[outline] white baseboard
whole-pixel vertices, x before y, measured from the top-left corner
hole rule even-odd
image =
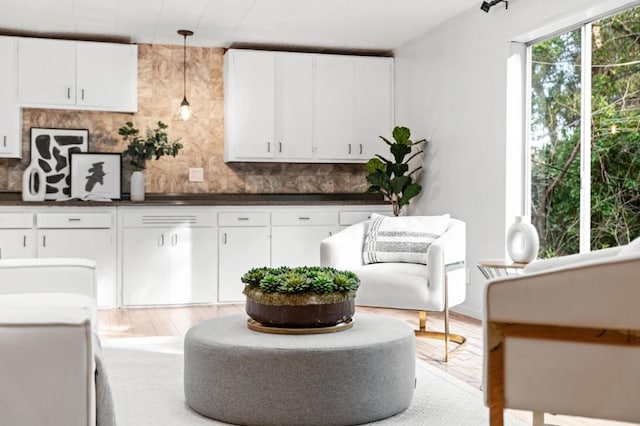
[[[474,307],[470,307],[465,305],[466,304],[462,304],[450,309],[452,310],[451,311],[480,320],[482,320],[483,316],[481,310]]]

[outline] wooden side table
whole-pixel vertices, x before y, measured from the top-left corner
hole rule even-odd
[[[523,270],[529,263],[521,263],[503,259],[489,259],[487,260],[482,260],[478,261],[477,266],[486,279],[501,278],[523,274]],[[544,412],[532,412],[532,426],[544,426]]]
[[[482,260],[478,261],[477,266],[484,276],[484,277],[488,279],[513,276],[521,274],[527,263],[519,263],[504,259],[491,259],[487,260]]]

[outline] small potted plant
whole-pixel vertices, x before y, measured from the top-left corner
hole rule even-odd
[[[342,271],[329,267],[284,267],[274,268],[263,267],[250,269],[240,278],[245,285],[243,292],[246,297],[246,311],[250,318],[264,326],[300,328],[329,327],[344,323],[350,322],[355,310],[355,294],[360,282],[356,274],[350,271]]]
[[[394,143],[381,136],[380,137],[389,147],[393,161],[377,154],[366,163],[367,181],[370,185],[366,193],[382,193],[386,199],[390,201],[393,207],[394,216],[398,216],[403,206],[408,205],[410,199],[419,194],[422,189],[421,185],[413,181],[413,174],[422,169],[422,165],[410,171],[409,162],[415,157],[423,153],[423,149],[418,149],[405,161],[405,157],[411,153],[414,146],[426,143],[426,138],[415,142],[410,140],[410,130],[405,127],[395,127],[392,134]]]
[[[130,159],[129,161],[134,170],[131,177],[131,184],[130,197],[132,201],[144,201],[145,185],[145,180],[143,171],[146,167],[146,160],[157,159],[163,156],[168,155],[175,157],[183,146],[178,139],[170,143],[166,130],[169,126],[158,120],[156,129],[147,129],[146,138],[140,137],[140,131],[136,128],[132,122],[126,122],[124,127],[119,128],[118,132],[122,137],[124,141],[128,141],[129,144],[122,154]]]

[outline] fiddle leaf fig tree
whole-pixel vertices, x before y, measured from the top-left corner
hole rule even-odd
[[[421,192],[423,186],[413,181],[413,175],[423,167],[419,166],[410,171],[409,161],[424,152],[421,148],[411,154],[415,146],[427,143],[426,139],[413,142],[410,138],[410,130],[405,127],[394,127],[392,134],[394,143],[381,136],[380,137],[389,147],[391,153],[392,161],[378,154],[366,163],[367,181],[370,185],[366,191],[368,193],[382,193],[386,199],[390,201],[393,207],[394,216],[398,216],[403,206],[408,205],[410,200]],[[409,158],[405,159],[410,154]]]

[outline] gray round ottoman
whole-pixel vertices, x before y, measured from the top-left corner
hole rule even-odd
[[[247,315],[235,315],[208,320],[191,328],[185,337],[184,360],[184,385],[187,404],[195,411],[207,417],[234,424],[251,425],[354,425],[389,417],[407,408],[413,396],[415,380],[415,340],[413,330],[400,320],[356,313],[353,328],[342,332],[310,335],[285,335],[256,332],[247,328]]]

